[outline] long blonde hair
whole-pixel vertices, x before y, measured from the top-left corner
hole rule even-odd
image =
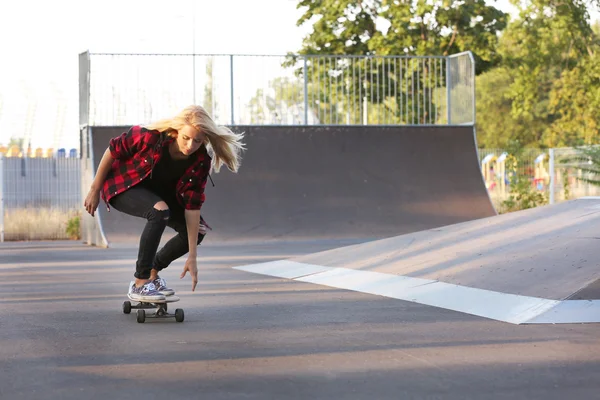
[[[205,145],[212,159],[212,166],[214,171],[218,173],[222,165],[226,165],[230,171],[237,173],[241,164],[241,151],[245,149],[243,141],[244,133],[236,133],[224,126],[217,125],[203,107],[198,105],[192,105],[185,108],[174,117],[160,120],[143,126],[150,130],[156,130],[160,132],[165,132],[171,137],[177,137],[177,131],[181,129],[186,125],[190,125],[205,134]]]

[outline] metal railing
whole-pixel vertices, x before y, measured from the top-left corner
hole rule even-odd
[[[577,198],[589,196],[600,196],[600,187],[584,182],[580,178],[594,178],[582,171],[577,163],[565,163],[562,161],[577,154],[575,148],[561,148],[543,149],[527,148],[520,154],[516,172],[529,178],[533,189],[543,193],[548,204],[553,204]],[[479,159],[485,184],[489,194],[497,209],[502,209],[502,202],[509,198],[511,187],[511,176],[513,172],[506,167],[507,157],[511,155],[504,149],[488,149],[479,149]]]
[[[574,198],[578,198],[588,196],[600,196],[600,186],[593,185],[580,180],[583,178],[597,180],[597,176],[582,171],[579,167],[590,166],[577,162],[567,160],[580,153],[574,148],[558,148],[549,150],[549,162],[552,174],[551,178],[553,183],[551,186],[549,197],[551,203],[563,201]]]
[[[447,57],[385,56],[336,56],[294,55],[280,56],[172,54],[102,54],[85,52],[80,55],[80,124],[100,126],[145,123],[169,116],[190,104],[202,104],[218,123],[230,125],[262,125],[267,124],[290,125],[353,125],[357,124],[402,125],[474,124],[475,119],[475,67],[472,53],[466,52]]]

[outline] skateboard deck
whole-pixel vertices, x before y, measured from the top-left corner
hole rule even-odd
[[[176,302],[180,300],[180,298],[179,297],[174,295],[170,296],[165,296],[165,300],[148,300],[138,299],[132,298],[128,293],[127,297],[132,301],[139,302],[139,303],[156,304],[161,304],[165,303]]]
[[[138,323],[144,323],[147,317],[150,318],[174,318],[178,322],[184,322],[184,313],[183,309],[177,308],[173,314],[168,312],[168,303],[177,302],[181,299],[176,295],[169,296],[165,296],[165,299],[161,300],[147,300],[133,299],[128,295],[129,301],[125,301],[123,304],[123,312],[126,314],[130,314],[132,309],[138,309],[136,314]],[[146,309],[152,309],[155,311],[151,313],[146,313]]]

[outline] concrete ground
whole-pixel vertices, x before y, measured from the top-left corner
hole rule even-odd
[[[178,279],[184,260],[177,260],[163,275],[182,299],[169,307],[185,309],[185,321],[151,320],[139,325],[134,314],[123,314],[122,305],[138,251],[133,247],[100,249],[69,242],[49,243],[8,243],[0,246],[0,379],[0,399],[195,399],[534,399],[600,399],[600,324],[515,325],[394,299],[248,273],[231,268],[240,265],[290,258],[351,244],[331,241],[218,246],[206,243],[199,250],[199,285],[193,294],[189,279]]]

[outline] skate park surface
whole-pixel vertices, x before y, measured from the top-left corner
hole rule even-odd
[[[344,186],[353,184],[359,194],[326,191],[312,177],[297,175],[300,191],[294,193],[273,167],[247,156],[249,170],[257,173],[255,186],[268,179],[283,195],[268,184],[251,194],[243,175],[216,174],[214,187],[207,187],[207,220],[214,227],[198,250],[199,284],[193,293],[189,278],[179,279],[185,259],[176,260],[162,275],[182,300],[175,305],[185,310],[185,322],[147,320],[142,325],[120,310],[137,258],[136,225],[120,229],[107,218],[102,220],[109,247],[76,242],[3,243],[0,247],[0,270],[4,313],[0,318],[0,399],[160,398],[253,399],[529,399],[598,398],[600,365],[597,246],[600,199],[588,198],[496,216],[481,182],[474,147],[465,134],[461,149],[447,149],[450,153],[473,153],[461,166],[442,153],[430,155],[424,184],[397,169],[413,169],[407,154],[379,158],[388,163],[382,175],[370,159],[344,164],[342,160],[303,170],[305,174],[328,174],[325,179],[343,180],[339,167],[358,180],[342,182]],[[422,143],[406,140],[401,143],[409,153]],[[364,209],[376,197],[392,200]],[[244,205],[234,208],[224,200],[232,197]],[[249,142],[259,143],[263,136],[250,132]],[[258,225],[264,212],[273,214],[273,219]],[[292,158],[284,146],[279,146],[281,158]],[[310,198],[318,190],[326,205]],[[445,202],[449,189],[457,203]],[[400,196],[402,182],[410,195]],[[326,142],[314,142],[314,148],[324,148]],[[300,158],[288,162],[296,170]],[[348,144],[357,138],[347,131]],[[298,196],[309,202],[304,210]],[[109,218],[125,218],[116,213]]]

